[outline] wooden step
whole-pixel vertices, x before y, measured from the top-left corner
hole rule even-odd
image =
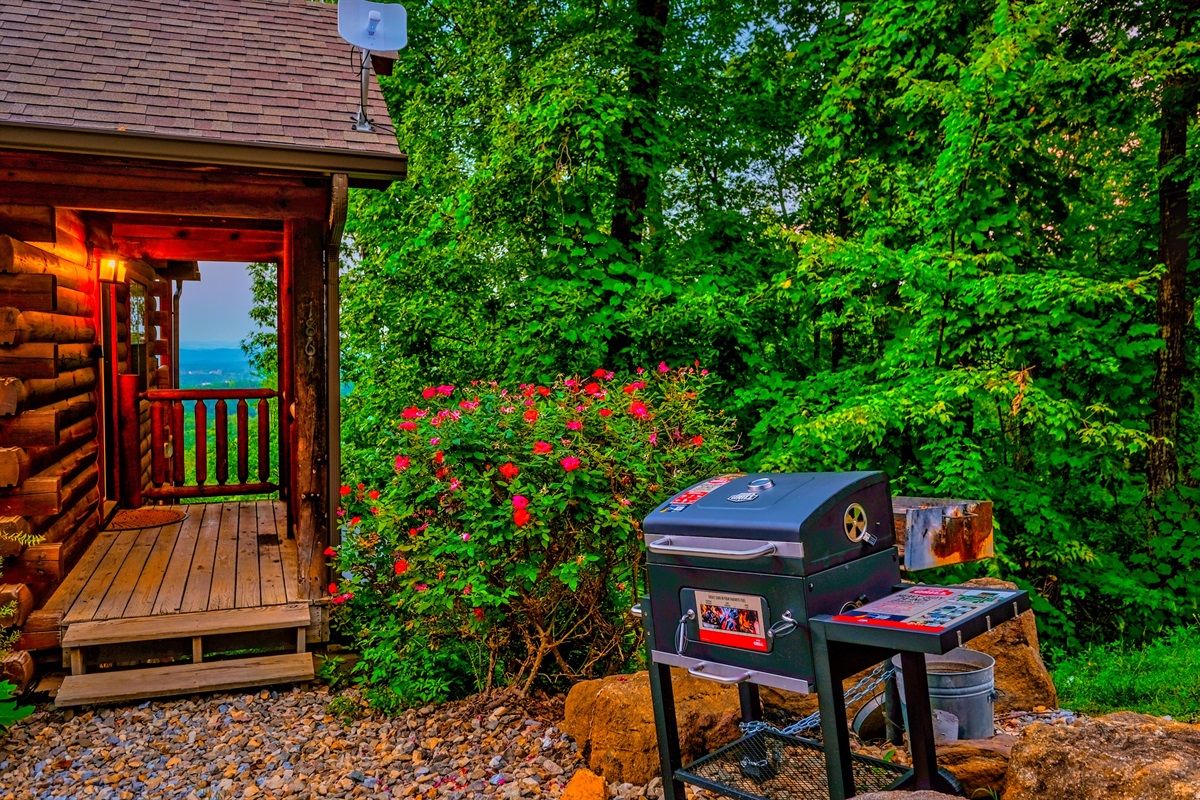
[[[308,652],[237,659],[225,661],[123,670],[65,677],[55,699],[56,708],[105,703],[117,703],[150,698],[309,681],[315,678],[312,656]]]
[[[108,644],[187,638],[227,633],[307,627],[310,620],[308,604],[289,604],[246,609],[235,609],[70,623],[63,636],[62,647],[66,649]]]

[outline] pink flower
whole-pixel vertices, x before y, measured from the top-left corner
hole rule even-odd
[[[578,431],[582,429],[582,422],[578,420],[572,420],[565,423],[568,430]]]
[[[440,395],[445,396],[449,396],[454,392],[454,387],[449,385],[444,385],[436,387],[436,392]]]
[[[419,583],[414,586],[414,589],[418,592],[422,592],[427,591],[428,587],[426,583]]]
[[[410,420],[406,420],[401,422],[398,427],[403,430],[413,431],[417,429],[417,423]]]
[[[569,456],[562,459],[560,463],[564,470],[568,472],[572,471],[578,468],[581,462],[577,457]]]
[[[344,603],[353,597],[353,593],[346,593],[332,598],[330,602],[333,604],[339,605]]]
[[[517,527],[523,526],[530,521],[530,514],[523,508],[517,508],[513,514],[513,520]]]
[[[702,369],[700,373],[703,376],[707,376],[708,372],[708,370],[706,369]]]
[[[414,406],[404,409],[401,415],[403,419],[414,419],[421,418],[427,415],[428,411]]]
[[[511,500],[512,504],[515,509],[525,509],[528,505],[529,501],[524,495],[514,495]]]
[[[422,392],[422,397],[426,399],[432,399],[436,394],[436,389],[432,387],[426,387]]]
[[[648,416],[648,410],[644,403],[640,401],[634,401],[629,407],[629,413],[642,420]]]
[[[516,409],[512,406],[503,406],[498,410],[505,414],[512,414]]]
[[[592,375],[592,377],[599,378],[604,378],[608,373],[605,368],[597,368]]]
[[[649,443],[653,446],[657,444],[657,433],[652,433],[649,437]]]
[[[337,516],[342,517],[340,516],[345,516],[346,512],[346,510],[342,508],[339,507],[337,510]]]
[[[469,541],[471,537],[469,533],[464,533],[460,535],[463,542],[467,542]]]
[[[584,388],[585,393],[595,396],[598,396],[602,394],[602,389],[600,385],[594,382],[589,382]]]
[[[516,477],[520,472],[519,468],[510,462],[500,466],[499,471],[504,477],[506,479],[510,481]]]
[[[472,589],[471,585],[468,585],[463,588],[462,593],[464,596],[468,596],[472,594]]]
[[[395,462],[395,470],[398,472],[404,471],[410,467],[410,460],[407,456],[401,455],[396,457]]]
[[[567,378],[569,379],[564,380],[564,385],[568,388],[574,389],[578,385],[578,381],[572,378]]]
[[[621,498],[620,501],[622,505],[626,506],[630,506],[631,502],[627,499],[625,498]]]
[[[646,370],[642,367],[638,367],[636,370],[636,374],[640,375],[644,374]]]
[[[456,478],[452,479],[449,485],[449,491],[457,491],[461,486],[460,481]]]
[[[481,403],[477,400],[473,401],[463,401],[459,403],[459,407],[464,410],[470,411],[476,409]]]
[[[402,558],[396,561],[394,565],[395,575],[403,575],[408,569],[408,561]]]
[[[645,387],[645,383],[641,381],[636,381],[624,387],[623,386],[623,391],[628,394],[631,394],[635,391],[641,389]]]
[[[440,439],[439,437],[435,437],[430,439],[430,445],[432,446],[436,446],[440,443]]]
[[[666,363],[663,360],[658,367],[658,371],[661,373],[666,373],[670,371],[670,369]]]
[[[333,547],[329,546],[324,551],[324,555],[331,557],[336,555],[336,552]]]
[[[547,442],[538,440],[533,447],[533,452],[536,454],[549,454],[552,450],[552,445]]]

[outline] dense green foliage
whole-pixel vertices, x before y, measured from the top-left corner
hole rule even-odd
[[[344,410],[349,475],[369,468],[359,461],[427,381],[463,385],[473,379],[547,382],[603,363],[622,370],[647,361],[701,362],[713,372],[712,402],[736,420],[746,469],[887,469],[895,493],[988,497],[996,503],[1000,557],[988,569],[1035,590],[1044,639],[1059,645],[1144,635],[1200,611],[1200,544],[1194,327],[1188,323],[1178,435],[1179,487],[1152,498],[1145,479],[1156,402],[1155,362],[1163,351],[1155,304],[1163,286],[1160,190],[1170,179],[1196,192],[1200,132],[1193,100],[1200,45],[1195,3],[901,0],[809,4],[659,0],[513,4],[428,0],[409,4],[410,43],[384,86],[401,146],[410,156],[410,178],[386,191],[353,193],[343,283],[344,380],[355,385]],[[1180,157],[1163,161],[1168,99],[1192,133]]]
[[[1062,706],[1090,714],[1099,714],[1122,710],[1158,715],[1168,715],[1182,722],[1200,723],[1200,684],[1190,678],[1200,673],[1200,628],[1193,625],[1172,630],[1142,646],[1114,643],[1092,646],[1061,663],[1053,673]]]
[[[355,451],[350,459],[364,471],[363,483],[341,490],[345,518],[340,545],[328,552],[339,578],[331,587],[337,625],[352,638],[363,656],[360,669],[376,704],[421,704],[505,682],[521,681],[526,689],[540,676],[567,678],[593,676],[624,667],[639,656],[636,621],[627,613],[645,587],[640,571],[642,512],[672,487],[726,470],[731,458],[727,424],[700,405],[706,379],[693,367],[672,370],[664,365],[620,382],[602,368],[591,377],[510,391],[493,384],[431,387],[402,412],[400,425],[377,435],[369,451]]]

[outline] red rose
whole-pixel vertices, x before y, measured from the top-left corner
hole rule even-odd
[[[698,446],[702,445],[704,440],[702,436],[699,435],[692,437],[691,441],[693,445]]]
[[[505,479],[510,480],[514,479],[519,473],[520,469],[510,462],[508,462],[499,468],[499,472],[503,475]]]
[[[476,619],[482,621],[484,618],[484,610],[478,607],[473,609],[473,612]]]
[[[540,395],[544,397],[548,397],[551,393],[551,389],[544,387],[537,387],[537,391]]]
[[[432,387],[428,387],[422,391],[422,395],[424,399],[429,399],[433,398],[437,394],[437,390]]]
[[[552,445],[543,441],[536,441],[533,447],[533,452],[536,454],[549,454],[552,450]]]
[[[601,388],[598,383],[593,382],[587,383],[584,388],[584,391],[589,394],[595,395],[601,393]]]
[[[417,429],[417,423],[410,420],[407,420],[399,423],[399,429],[411,431]]]
[[[526,421],[531,424],[536,422],[539,416],[539,412],[535,408],[530,408],[525,412],[523,416]]]
[[[530,514],[523,508],[514,509],[513,520],[517,527],[521,527],[530,521]]]
[[[592,377],[600,378],[604,378],[608,371],[604,368],[599,368],[593,372]]]
[[[339,491],[341,496],[346,496],[351,494],[352,490],[350,486],[342,485]]]
[[[379,490],[372,490],[368,492],[368,496],[372,501],[377,500],[380,496]]]
[[[408,568],[408,563],[405,559],[401,558],[396,561],[394,566],[395,574],[400,575],[404,574]]]
[[[331,557],[336,555],[334,548],[330,546],[324,550],[324,555]]]
[[[433,458],[435,464],[442,464],[444,461],[444,455],[443,451],[436,451]]]
[[[577,457],[569,456],[562,459],[560,463],[564,470],[569,472],[577,469],[580,465],[580,461]]]
[[[611,409],[605,408],[601,408],[598,412],[600,416],[605,417],[609,417],[612,413]]]
[[[331,595],[337,594],[337,590],[338,588],[336,583],[332,583],[328,585],[328,590]]]

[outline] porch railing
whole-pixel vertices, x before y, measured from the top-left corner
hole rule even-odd
[[[142,494],[157,499],[175,499],[263,494],[275,491],[279,486],[271,480],[270,401],[278,396],[278,391],[270,389],[150,389],[140,395],[150,403],[151,429],[151,486]],[[185,437],[185,405],[193,402],[194,437],[191,443],[195,461],[189,475]],[[255,480],[251,481],[250,406],[253,401],[256,405]],[[229,407],[233,402],[236,430],[234,461],[231,466],[229,423]],[[208,422],[209,402],[214,403],[212,437]],[[209,452],[212,443],[215,461],[211,476]]]

